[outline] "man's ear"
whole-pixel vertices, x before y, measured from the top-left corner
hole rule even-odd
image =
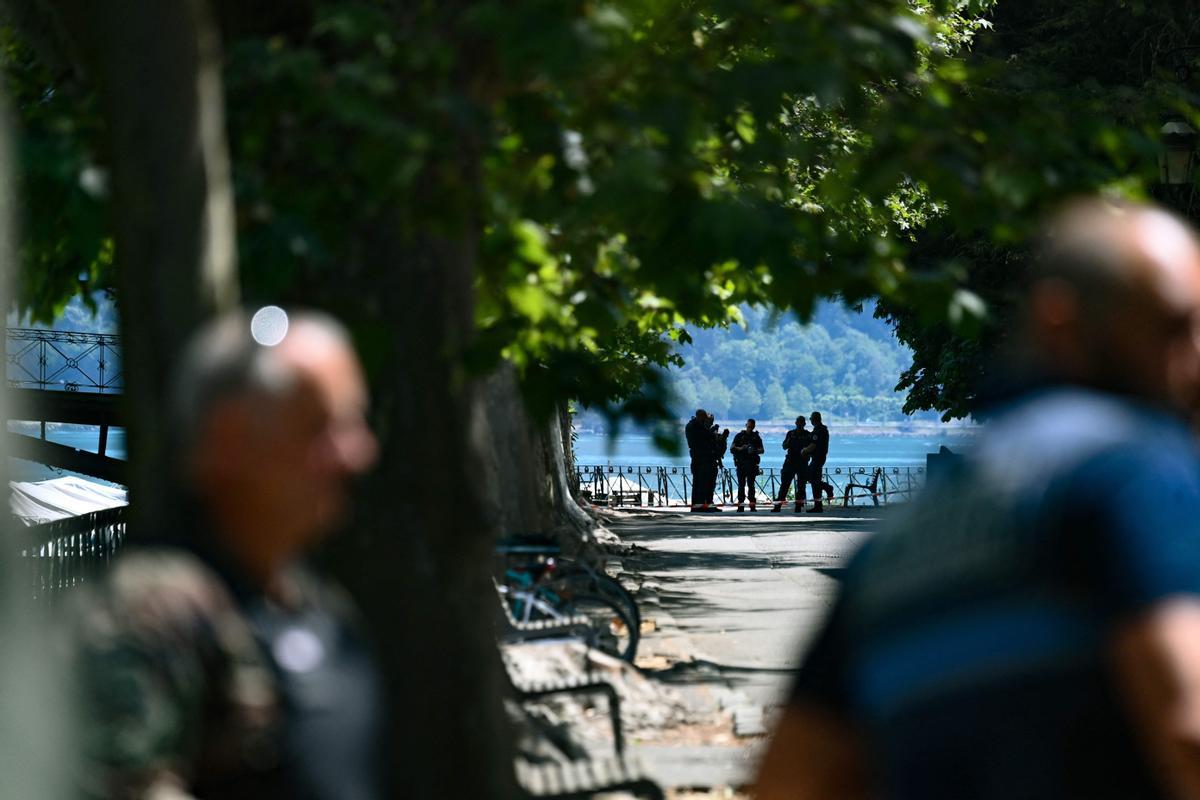
[[[1038,330],[1044,333],[1062,329],[1077,322],[1080,314],[1080,300],[1077,290],[1067,282],[1059,279],[1045,279],[1038,282],[1031,290],[1030,303],[1030,313],[1034,324]]]

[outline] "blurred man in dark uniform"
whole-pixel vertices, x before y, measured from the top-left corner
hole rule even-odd
[[[752,512],[756,510],[756,492],[755,483],[761,455],[765,450],[760,436],[756,430],[756,420],[748,419],[744,430],[735,435],[730,450],[733,454],[738,483],[737,506],[738,512],[743,512],[746,493],[749,492],[749,505]]]
[[[921,501],[903,505],[851,560],[841,576],[840,593],[807,651],[752,793],[759,800],[808,800],[885,797],[897,800],[958,800],[974,798],[1157,800],[1200,797],[1200,482],[1197,444],[1187,422],[1200,397],[1200,243],[1187,225],[1159,208],[1094,201],[1072,206],[1049,226],[1023,283],[1011,378],[981,410],[989,419],[967,455],[928,484]]]
[[[374,462],[376,443],[365,421],[367,393],[361,369],[345,332],[332,320],[314,315],[280,316],[267,345],[253,338],[250,320],[237,314],[202,329],[183,358],[175,388],[179,492],[179,524],[121,555],[103,581],[82,588],[76,639],[85,795],[106,800],[300,798],[307,800],[369,800],[385,796],[380,785],[382,694],[370,649],[358,629],[348,597],[302,565],[302,555],[335,527],[348,509],[347,482]]]
[[[808,472],[807,478],[811,486],[814,499],[814,504],[811,511],[815,513],[823,513],[822,490],[832,499],[833,487],[823,480],[823,472],[828,453],[829,443],[829,430],[822,422],[821,412],[813,411],[810,415],[812,426],[809,444],[805,447],[805,452],[809,461],[807,468]]]
[[[796,427],[786,433],[781,447],[786,453],[785,460],[782,468],[779,492],[771,512],[780,512],[790,490],[795,482],[795,513],[801,513],[804,507],[807,476],[808,455],[804,451],[811,443],[811,435],[806,428],[806,417],[798,416],[795,421]]]
[[[691,512],[702,512],[707,505],[705,487],[709,470],[708,465],[712,448],[709,416],[703,408],[696,410],[695,415],[685,426],[685,438],[689,449],[690,461],[690,470],[692,475]]]

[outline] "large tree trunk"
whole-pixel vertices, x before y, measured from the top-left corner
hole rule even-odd
[[[490,583],[495,521],[482,511],[478,466],[469,426],[474,387],[462,377],[459,356],[473,329],[471,293],[477,232],[472,220],[464,220],[463,228],[444,238],[422,237],[413,242],[384,229],[368,250],[383,269],[373,289],[391,340],[386,366],[374,379],[376,428],[382,444],[382,458],[369,482],[360,520],[330,548],[329,563],[355,596],[372,633],[387,680],[392,721],[389,758],[395,797],[435,800],[443,798],[507,799],[517,796],[512,766],[511,735],[503,704],[504,682],[494,631],[498,599]]]
[[[190,333],[207,315],[237,303],[233,202],[224,129],[220,42],[204,0],[54,0],[63,26],[100,94],[110,140],[120,322],[122,337],[125,411],[129,426],[131,533],[159,529],[170,519],[165,480],[170,474],[169,374]]]
[[[509,365],[504,365],[486,381],[475,411],[475,432],[484,467],[481,474],[484,508],[502,535],[555,535],[566,545],[578,544],[594,523],[574,500],[568,480],[566,451],[561,418],[557,415],[547,420],[531,420],[519,394],[515,370]]]
[[[574,451],[573,432],[571,413],[565,408],[560,407],[557,418],[551,421],[547,444],[552,459],[557,489],[554,500],[567,523],[585,531],[591,531],[596,525],[596,521],[580,504],[579,487],[575,479],[576,463]]]

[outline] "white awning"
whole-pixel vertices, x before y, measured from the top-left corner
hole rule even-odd
[[[10,507],[14,515],[28,525],[32,525],[90,513],[101,510],[127,505],[127,493],[124,488],[92,482],[79,477],[67,476],[50,480],[35,482],[10,482]]]

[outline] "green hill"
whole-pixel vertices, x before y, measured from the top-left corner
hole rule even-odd
[[[692,330],[693,343],[679,347],[687,365],[670,373],[677,398],[675,409],[680,419],[689,416],[696,407],[703,407],[720,417],[756,417],[762,419],[785,419],[817,409],[830,418],[867,423],[879,423],[910,419],[902,414],[903,395],[893,391],[901,373],[911,362],[911,352],[897,341],[889,325],[873,317],[870,307],[859,314],[832,302],[821,306],[810,324],[802,325],[792,317],[773,318],[766,310],[743,308],[748,328]]]

